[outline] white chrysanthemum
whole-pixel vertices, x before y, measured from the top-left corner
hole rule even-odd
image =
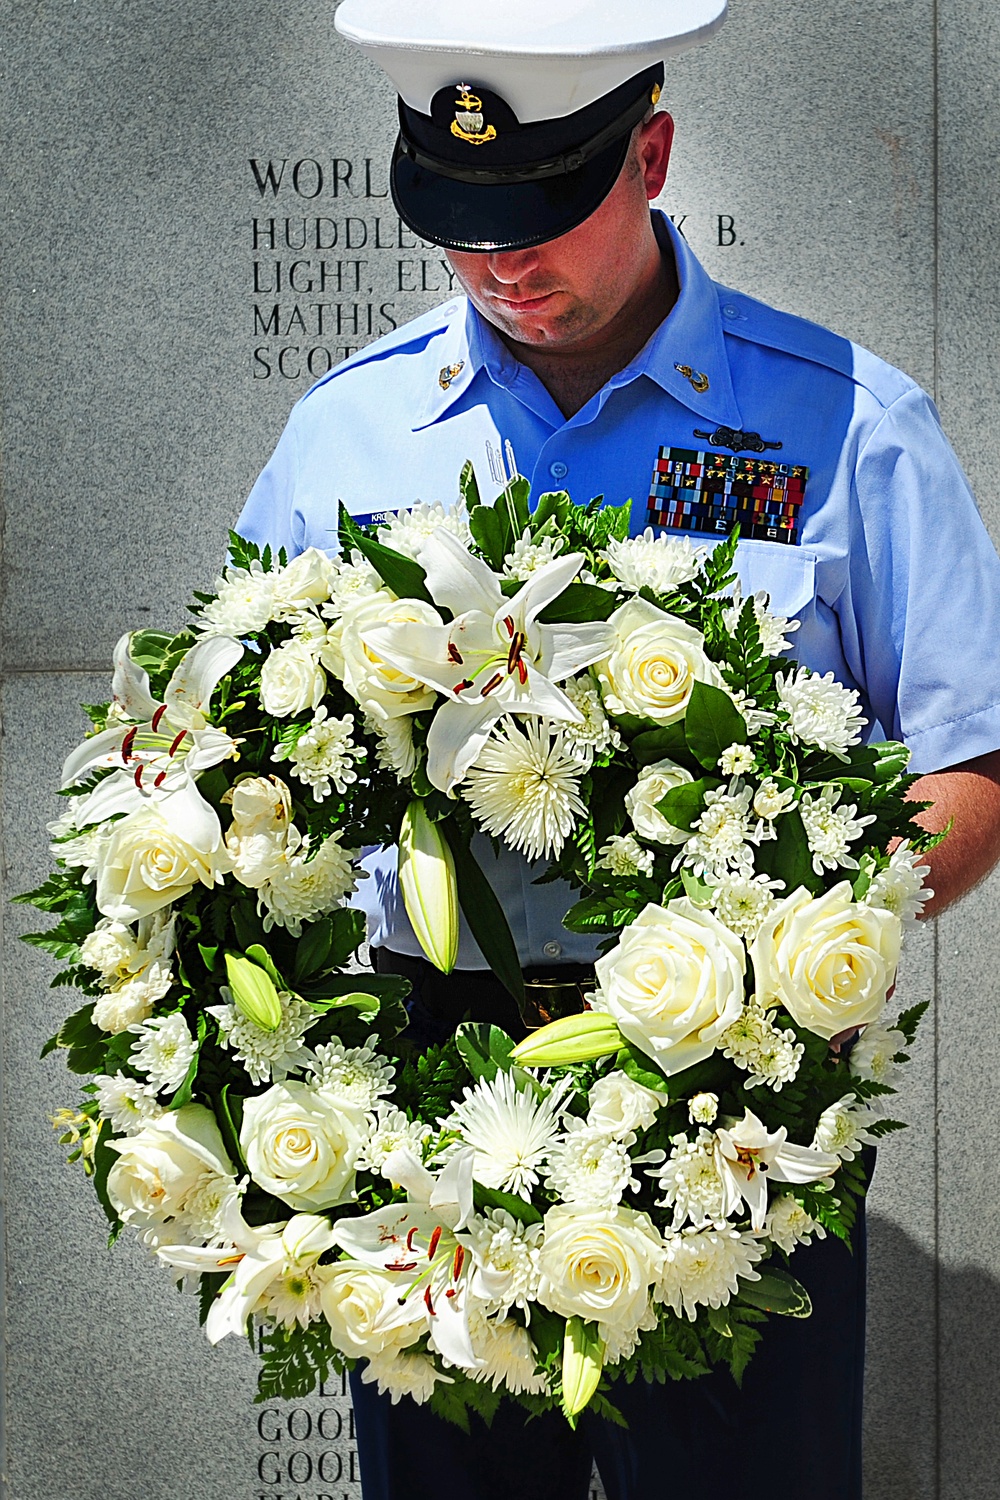
[[[762,728],[775,724],[777,717],[774,712],[758,709],[756,700],[748,695],[742,690],[731,690],[730,694],[736,707],[743,718],[748,730],[751,735],[757,734]]]
[[[799,811],[805,828],[814,871],[821,876],[826,869],[858,868],[858,861],[851,855],[849,847],[851,842],[861,837],[865,828],[876,820],[873,814],[856,818],[857,805],[836,806],[842,789],[836,784],[832,783],[823,787],[817,797],[802,795]]]
[[[94,1004],[93,1021],[99,1028],[112,1034],[119,1034],[146,1020],[151,1015],[155,1003],[164,998],[172,985],[173,977],[169,969],[164,972],[161,965],[153,964],[144,974],[128,981],[98,998]]]
[[[602,1322],[598,1322],[598,1332],[605,1345],[604,1362],[606,1368],[615,1365],[633,1354],[640,1343],[642,1332],[656,1328],[659,1320],[654,1306],[650,1301],[636,1325],[619,1325]]]
[[[748,1002],[739,1018],[723,1033],[721,1040],[723,1053],[749,1074],[745,1086],[749,1088],[765,1084],[777,1092],[795,1078],[805,1049],[791,1029],[780,1030],[774,1025],[765,1009],[754,998]]]
[[[688,1220],[697,1226],[724,1220],[724,1184],[716,1166],[715,1136],[703,1128],[693,1142],[684,1133],[673,1137],[673,1149],[665,1165],[652,1170],[649,1175],[657,1177],[663,1197],[658,1200],[658,1206],[674,1208],[673,1226],[676,1230]]]
[[[197,627],[206,635],[224,635],[237,637],[264,629],[273,616],[274,602],[274,573],[265,573],[259,561],[253,561],[248,569],[230,567],[215,583],[216,598],[202,606],[196,618]]]
[[[220,1028],[219,1045],[226,1050],[232,1049],[236,1061],[244,1066],[254,1083],[281,1082],[294,1070],[301,1068],[313,1057],[301,1039],[318,1018],[308,1003],[285,992],[278,992],[282,1019],[272,1031],[262,1028],[241,1013],[233,1003],[229,987],[223,986],[221,990],[226,1004],[207,1007],[207,1012],[217,1020]]]
[[[904,842],[890,856],[888,867],[878,872],[873,878],[863,900],[869,906],[880,907],[894,913],[905,923],[913,922],[921,915],[924,904],[934,896],[934,892],[924,883],[929,870],[922,855],[915,852]]]
[[[537,1297],[539,1277],[539,1252],[543,1231],[542,1223],[524,1224],[502,1209],[493,1209],[483,1216],[473,1215],[466,1232],[473,1242],[475,1267],[471,1283],[472,1294],[483,1302],[489,1312],[505,1315],[514,1305],[530,1315],[530,1305]]]
[[[789,1194],[783,1193],[772,1198],[764,1229],[764,1235],[778,1245],[788,1255],[800,1244],[808,1245],[814,1236],[823,1240],[826,1236],[826,1230],[811,1217],[797,1200]]]
[[[530,530],[526,529],[523,534],[514,544],[503,571],[503,576],[521,581],[525,581],[536,571],[552,562],[564,548],[564,538],[557,536],[546,536],[534,541],[531,536]]]
[[[179,1088],[197,1051],[197,1044],[182,1013],[178,1011],[164,1017],[156,1017],[144,1022],[132,1025],[128,1029],[136,1033],[138,1040],[132,1047],[129,1059],[130,1064],[138,1070],[147,1074],[150,1085],[156,1090],[172,1093]]]
[[[407,1150],[420,1159],[422,1152],[422,1144],[432,1133],[431,1127],[418,1120],[410,1121],[404,1112],[388,1104],[379,1104],[373,1115],[369,1117],[369,1133],[357,1159],[358,1169],[364,1169],[378,1175],[389,1155],[399,1150]]]
[[[794,673],[778,674],[775,683],[779,699],[788,717],[788,732],[793,742],[816,747],[841,758],[846,758],[846,751],[861,741],[861,729],[867,722],[859,708],[859,693],[837,682],[832,671],[821,676],[800,665]]]
[[[688,1109],[689,1117],[692,1123],[709,1126],[714,1123],[718,1115],[719,1097],[715,1093],[702,1091],[693,1096],[689,1101]]]
[[[564,692],[582,716],[583,723],[561,722],[556,726],[562,733],[565,746],[569,753],[589,767],[595,755],[603,755],[621,746],[621,736],[605,712],[599,690],[588,673],[568,680],[561,686]]]
[[[784,882],[762,875],[735,874],[720,876],[712,890],[712,906],[718,919],[728,928],[749,942],[755,937],[764,921],[777,902],[773,892],[784,889]]]
[[[346,1047],[337,1040],[316,1047],[312,1066],[316,1085],[328,1093],[367,1112],[374,1109],[379,1099],[391,1093],[395,1067],[377,1051],[378,1039],[372,1035],[361,1048]]]
[[[470,1373],[475,1380],[491,1384],[494,1389],[512,1393],[545,1394],[548,1390],[548,1380],[544,1373],[536,1373],[537,1353],[527,1328],[509,1318],[496,1320],[475,1316],[470,1322],[473,1350],[483,1364],[481,1368]]]
[[[380,575],[368,560],[352,555],[350,559],[338,559],[333,562],[329,581],[330,603],[322,605],[322,613],[329,618],[337,618],[350,605],[383,591],[384,587]],[[393,597],[387,593],[387,599]]]
[[[707,792],[705,809],[692,826],[692,835],[682,847],[674,862],[675,868],[682,864],[691,868],[696,875],[705,875],[718,879],[732,871],[751,875],[753,871],[753,854],[749,841],[754,840],[748,816],[752,792],[748,786],[738,790],[711,790]]]
[[[898,1067],[894,1061],[896,1055],[907,1051],[908,1044],[903,1032],[895,1028],[878,1023],[872,1023],[864,1028],[860,1037],[850,1051],[849,1066],[852,1073],[859,1078],[892,1087],[898,1075]]]
[[[46,830],[53,840],[59,841],[78,831],[82,825],[78,821],[78,811],[88,799],[85,795],[74,795],[63,799],[63,812],[55,819],[46,824]],[[54,853],[58,854],[58,841],[52,847]]]
[[[736,743],[723,750],[718,763],[723,776],[730,777],[743,775],[753,769],[757,758],[749,745]]]
[[[666,1303],[678,1316],[685,1315],[694,1323],[700,1306],[718,1307],[726,1305],[739,1289],[739,1279],[758,1280],[760,1274],[753,1269],[764,1253],[764,1247],[749,1234],[730,1229],[689,1229],[665,1239],[666,1258],[654,1294],[655,1299]]]
[[[86,936],[80,946],[80,956],[83,963],[97,970],[104,984],[110,986],[123,981],[132,969],[139,952],[139,947],[133,928],[119,921],[102,917],[93,931]]]
[[[393,1406],[406,1396],[421,1406],[429,1400],[437,1383],[453,1384],[452,1378],[440,1373],[427,1355],[417,1352],[388,1350],[371,1358],[361,1373],[362,1383],[375,1383],[380,1394],[389,1396]]]
[[[281,745],[272,753],[272,760],[277,762],[288,760],[291,773],[311,788],[314,800],[319,802],[331,794],[333,787],[342,795],[346,792],[348,785],[358,780],[354,763],[364,755],[364,750],[356,747],[352,738],[355,725],[353,715],[347,714],[340,718],[329,718],[326,705],[321,705],[315,712],[309,727],[292,746]]]
[[[653,870],[654,857],[652,851],[642,846],[633,833],[614,836],[603,845],[595,864],[596,868],[607,869],[619,877],[629,877],[640,873],[649,875]]]
[[[326,838],[310,860],[308,837],[303,838],[295,853],[289,855],[260,888],[258,910],[262,916],[265,932],[277,925],[284,927],[295,937],[300,937],[302,922],[316,920],[327,913],[356,888],[356,876],[352,861],[359,851],[341,847],[338,834]]]
[[[800,621],[771,614],[768,608],[769,597],[766,591],[760,589],[752,597],[762,650],[765,656],[776,656],[790,649],[792,643],[785,638],[800,628]],[[733,591],[733,604],[724,611],[723,619],[727,630],[731,635],[735,633],[744,602],[738,582]]]
[[[415,559],[422,544],[440,527],[455,536],[467,547],[472,547],[472,537],[464,508],[457,507],[447,511],[440,502],[429,504],[419,502],[409,509],[400,509],[386,525],[378,527],[378,538],[385,545],[407,556]]]
[[[376,759],[381,766],[394,772],[398,780],[405,783],[412,776],[417,760],[412,731],[412,718],[408,715],[403,715],[383,721],[377,720],[370,715],[365,716],[365,730],[377,738]]]
[[[98,1075],[93,1080],[96,1087],[96,1096],[100,1117],[109,1121],[114,1134],[132,1134],[143,1128],[146,1123],[158,1117],[164,1112],[156,1097],[156,1091],[150,1084],[128,1077],[119,1071],[114,1076]]]
[[[321,1297],[328,1270],[323,1266],[288,1264],[268,1286],[254,1309],[289,1330],[299,1327],[305,1328],[323,1316]]]
[[[508,845],[533,859],[558,855],[577,820],[587,814],[579,794],[580,762],[569,753],[561,732],[551,730],[537,721],[527,724],[523,732],[509,719],[489,737],[463,783],[462,792],[478,821],[487,832],[504,838]]]
[[[639,536],[620,541],[613,538],[602,555],[623,588],[635,593],[645,587],[665,595],[696,576],[706,555],[706,548],[694,548],[688,538],[671,538],[662,532],[655,537],[651,526]]]
[[[876,1138],[866,1128],[876,1120],[875,1112],[863,1105],[857,1105],[854,1094],[849,1094],[826,1109],[820,1116],[812,1144],[815,1149],[837,1155],[842,1160],[853,1160],[866,1144],[873,1144]]]
[[[559,1114],[572,1080],[567,1078],[541,1100],[531,1087],[520,1088],[510,1072],[500,1071],[493,1080],[482,1079],[474,1088],[465,1088],[462,1102],[455,1106],[447,1122],[448,1128],[459,1130],[464,1144],[474,1147],[473,1174],[484,1186],[512,1192],[528,1199],[538,1181],[543,1165],[559,1132]]]
[[[565,1121],[565,1132],[549,1149],[546,1173],[546,1186],[568,1203],[588,1207],[609,1207],[619,1203],[626,1190],[638,1188],[627,1146],[635,1140],[631,1133],[621,1140],[606,1130],[594,1127],[576,1116],[568,1116]]]

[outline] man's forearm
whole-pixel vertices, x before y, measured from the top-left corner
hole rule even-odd
[[[982,880],[1000,859],[1000,751],[996,751],[921,778],[909,793],[912,800],[933,802],[934,806],[919,815],[917,821],[931,832],[940,832],[952,820],[954,825],[945,840],[925,857],[931,871],[928,882],[936,896],[924,908],[923,917],[935,916]]]

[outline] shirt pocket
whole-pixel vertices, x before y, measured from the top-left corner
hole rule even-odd
[[[814,599],[816,594],[817,554],[805,547],[757,540],[741,540],[738,545],[735,563],[745,597],[762,590],[769,595],[769,609],[771,613],[788,618],[801,614]]]

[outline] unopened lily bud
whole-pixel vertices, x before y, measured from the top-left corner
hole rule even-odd
[[[562,1365],[563,1404],[566,1415],[572,1421],[587,1405],[597,1390],[602,1375],[605,1353],[605,1342],[599,1337],[596,1324],[584,1322],[580,1317],[572,1317],[567,1321],[564,1339]]]
[[[562,1066],[592,1061],[620,1050],[623,1040],[616,1022],[606,1013],[587,1011],[560,1018],[534,1031],[514,1048],[511,1054],[512,1060],[521,1066],[536,1068]]]
[[[399,840],[398,878],[406,912],[418,940],[429,961],[446,975],[451,973],[457,961],[459,934],[457,883],[452,853],[438,826],[428,818],[423,801],[415,798],[408,807],[403,819]]]
[[[248,1021],[265,1031],[275,1031],[282,1022],[282,1007],[278,992],[273,982],[265,970],[244,956],[227,953],[225,957],[228,982],[234,1006]]]
[[[312,1262],[334,1244],[335,1238],[332,1225],[327,1217],[311,1214],[297,1214],[287,1223],[282,1233],[282,1245],[289,1259],[298,1262]]]

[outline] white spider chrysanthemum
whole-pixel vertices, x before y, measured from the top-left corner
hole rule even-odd
[[[834,1154],[844,1160],[853,1160],[865,1145],[874,1143],[876,1137],[871,1134],[868,1127],[875,1122],[876,1116],[872,1110],[863,1105],[857,1105],[854,1094],[849,1094],[826,1109],[821,1115],[817,1125],[812,1145],[817,1150]]]
[[[387,1350],[369,1359],[361,1374],[362,1383],[375,1383],[380,1394],[389,1396],[393,1406],[406,1396],[420,1406],[429,1400],[437,1383],[452,1384],[452,1378],[437,1371],[433,1362],[427,1355],[417,1352]]]
[[[858,861],[851,855],[849,844],[861,837],[865,828],[876,820],[873,814],[857,817],[857,805],[836,806],[842,789],[836,783],[825,785],[817,797],[803,795],[798,808],[806,833],[815,873],[821,876],[826,869],[858,868]]]
[[[352,861],[359,851],[341,847],[337,833],[324,840],[313,857],[309,860],[309,836],[304,836],[294,853],[289,853],[259,890],[258,908],[266,932],[276,925],[284,927],[294,937],[300,937],[302,922],[315,920],[326,914],[356,888],[356,876]]]
[[[849,1060],[850,1071],[859,1078],[892,1087],[898,1074],[898,1067],[894,1061],[897,1054],[906,1052],[908,1045],[905,1035],[898,1029],[878,1023],[872,1023],[865,1027],[860,1037],[850,1051]]]
[[[119,1071],[115,1076],[97,1075],[94,1080],[99,1116],[110,1123],[113,1134],[133,1134],[164,1112],[157,1099],[155,1089],[150,1085],[126,1076]]]
[[[271,757],[274,762],[288,761],[290,772],[311,789],[314,800],[318,802],[330,795],[334,787],[342,796],[350,785],[358,780],[354,763],[364,755],[364,751],[355,746],[352,736],[356,724],[352,714],[330,718],[325,704],[315,710],[311,724],[292,746],[279,745]]]
[[[448,1128],[459,1130],[464,1144],[474,1148],[473,1174],[484,1186],[511,1192],[527,1198],[537,1184],[549,1151],[559,1133],[561,1107],[573,1080],[566,1078],[541,1100],[531,1087],[520,1088],[510,1072],[500,1071],[493,1080],[482,1080],[474,1087],[465,1089],[462,1101],[456,1105],[446,1123]]]
[[[623,1139],[617,1139],[607,1131],[597,1128],[574,1116],[567,1116],[565,1123],[565,1133],[550,1147],[545,1175],[547,1187],[568,1203],[588,1207],[605,1207],[618,1204],[627,1189],[638,1189],[640,1183],[634,1176],[628,1147],[635,1139],[631,1133]]]
[[[821,676],[800,665],[794,673],[778,674],[775,683],[779,699],[788,717],[788,733],[793,742],[813,746],[841,758],[846,758],[847,749],[861,742],[861,728],[867,723],[859,706],[859,693],[837,682],[832,671]]]
[[[738,790],[711,790],[707,792],[705,809],[692,826],[692,835],[681,848],[674,862],[675,869],[682,864],[691,868],[696,875],[706,875],[716,880],[733,871],[751,875],[753,871],[753,854],[750,844],[754,839],[748,816],[752,793],[748,786]]]
[[[459,507],[447,511],[440,502],[429,504],[419,502],[409,509],[401,509],[383,526],[378,527],[378,538],[385,545],[414,559],[420,547],[432,533],[441,527],[456,537],[468,548],[473,544],[465,510]]]
[[[774,1025],[765,1009],[752,998],[738,1018],[721,1036],[723,1054],[748,1073],[746,1088],[765,1085],[779,1093],[783,1085],[794,1080],[805,1050],[792,1029],[780,1030]]]
[[[651,1170],[649,1174],[657,1178],[663,1195],[657,1205],[674,1208],[673,1227],[678,1230],[688,1219],[696,1226],[724,1221],[724,1185],[716,1164],[714,1134],[702,1128],[693,1142],[683,1133],[673,1137],[673,1149],[665,1165]]]
[[[337,1041],[318,1045],[315,1049],[313,1067],[316,1085],[328,1093],[367,1112],[374,1109],[379,1099],[391,1093],[395,1067],[377,1051],[378,1042],[376,1036],[370,1036],[362,1047],[350,1048]]]
[[[535,720],[526,725],[523,732],[509,719],[487,739],[461,790],[481,826],[527,856],[529,860],[558,855],[576,821],[587,813],[579,794],[579,779],[583,772],[582,763],[569,753],[562,734]]]
[[[308,1003],[283,991],[278,994],[281,1011],[280,1023],[273,1029],[268,1030],[257,1025],[236,1008],[228,986],[221,986],[220,991],[226,1003],[207,1007],[207,1012],[217,1020],[220,1029],[219,1044],[224,1050],[232,1050],[236,1061],[242,1064],[254,1083],[281,1082],[292,1072],[308,1062],[313,1057],[301,1038],[319,1017]]]
[[[635,593],[646,587],[660,594],[666,594],[696,576],[706,554],[706,548],[694,548],[688,538],[670,538],[663,532],[655,536],[650,526],[639,536],[623,540],[612,539],[602,555],[623,588]]]
[[[633,833],[614,836],[603,845],[594,868],[607,869],[616,875],[626,877],[641,873],[650,874],[653,868],[654,858],[652,851],[641,845]]]
[[[588,673],[568,680],[562,685],[562,690],[582,716],[582,723],[562,722],[557,726],[562,731],[565,747],[569,753],[589,767],[595,755],[601,755],[620,747],[621,736],[605,712],[598,687]]]
[[[735,874],[719,877],[712,890],[712,907],[719,920],[732,931],[749,942],[755,937],[764,921],[776,903],[774,892],[784,889],[784,882],[762,875]]]
[[[481,1368],[471,1373],[474,1380],[491,1384],[495,1390],[517,1393],[545,1394],[548,1390],[548,1379],[544,1373],[536,1373],[537,1353],[527,1328],[510,1318],[495,1320],[475,1316],[470,1322],[473,1351],[483,1363]]]
[[[548,536],[533,540],[530,532],[527,528],[514,544],[503,571],[503,576],[524,582],[532,573],[552,562],[564,548],[564,538]]]
[[[776,656],[790,649],[792,643],[785,638],[800,628],[800,621],[771,614],[768,608],[769,597],[766,591],[761,590],[754,593],[752,597],[762,650],[765,656]],[[731,635],[735,634],[741,612],[745,602],[738,583],[734,589],[732,605],[724,611],[723,619],[727,630]]]
[[[875,875],[863,899],[866,905],[882,908],[894,913],[905,923],[911,923],[920,916],[925,903],[935,894],[924,882],[929,870],[922,855],[915,852],[904,842],[891,854],[888,866]]]
[[[393,771],[400,781],[406,782],[416,768],[417,757],[412,735],[412,719],[408,714],[382,721],[368,715],[364,718],[366,732],[374,735],[377,741],[376,759],[383,768]]]
[[[789,1194],[779,1194],[772,1199],[764,1230],[765,1236],[775,1242],[786,1254],[791,1254],[798,1244],[808,1245],[814,1236],[823,1240],[826,1236],[826,1230],[811,1217],[797,1200]]]
[[[131,1048],[129,1063],[138,1070],[147,1074],[149,1083],[156,1091],[172,1093],[179,1088],[197,1051],[197,1045],[182,1014],[178,1011],[164,1017],[157,1017],[128,1027],[138,1038]]]
[[[290,1264],[268,1285],[255,1310],[289,1330],[299,1327],[305,1328],[322,1318],[321,1296],[327,1268],[317,1264],[311,1266]]]
[[[263,629],[272,618],[275,602],[275,574],[264,572],[260,562],[253,561],[248,569],[230,568],[215,583],[216,598],[202,606],[196,618],[196,626],[206,635],[240,636]]]
[[[369,1117],[369,1129],[367,1138],[358,1156],[357,1166],[378,1175],[389,1156],[397,1150],[407,1150],[419,1160],[422,1153],[422,1144],[432,1133],[431,1127],[417,1120],[411,1121],[402,1110],[384,1103],[378,1105],[373,1115]]]
[[[489,1312],[505,1315],[514,1305],[529,1314],[531,1302],[537,1298],[539,1276],[539,1252],[543,1231],[542,1223],[524,1225],[503,1209],[493,1209],[483,1216],[473,1216],[465,1232],[473,1243],[475,1266],[471,1284],[472,1294],[482,1301]]]
[[[666,1303],[678,1316],[685,1315],[694,1323],[700,1306],[719,1307],[725,1305],[739,1291],[739,1279],[758,1280],[760,1275],[753,1269],[764,1253],[764,1248],[752,1235],[732,1229],[689,1229],[665,1239],[666,1258],[653,1294],[656,1300]]]

